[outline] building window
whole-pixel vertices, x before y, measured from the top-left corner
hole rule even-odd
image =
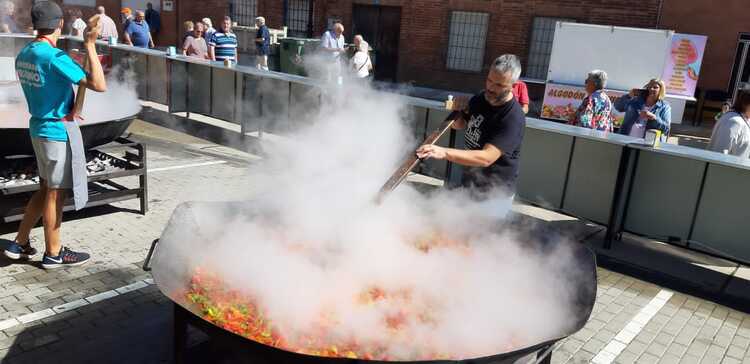
[[[231,15],[232,21],[242,26],[254,26],[257,15],[257,0],[231,0],[230,4],[231,8]]]
[[[543,17],[536,17],[533,21],[529,50],[529,55],[527,64],[524,75],[528,78],[546,80],[547,76],[550,58],[555,31],[557,21],[571,22],[575,22],[574,19]]]
[[[312,31],[313,5],[313,0],[287,0],[285,10],[285,23],[288,28],[288,35],[291,37],[312,37]]]
[[[72,5],[79,6],[92,7],[96,6],[96,1],[94,0],[63,0],[63,4],[66,5]]]
[[[485,13],[457,11],[451,12],[449,40],[447,58],[447,69],[478,72],[482,69],[484,57],[489,14]]]

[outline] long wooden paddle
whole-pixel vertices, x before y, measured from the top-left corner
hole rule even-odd
[[[400,166],[392,175],[381,188],[377,195],[375,200],[376,204],[380,204],[390,192],[392,192],[423,159],[418,158],[415,150],[404,160]],[[450,129],[455,121],[460,115],[460,111],[453,111],[443,122],[438,129],[434,130],[424,141],[421,145],[433,145]]]

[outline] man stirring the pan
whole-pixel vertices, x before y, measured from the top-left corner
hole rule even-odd
[[[43,269],[82,265],[90,259],[87,253],[71,251],[60,243],[60,229],[66,190],[73,189],[77,209],[82,208],[87,201],[85,159],[76,115],[71,114],[74,109],[74,84],[99,92],[106,91],[106,84],[101,64],[94,45],[100,30],[98,23],[94,28],[87,27],[84,33],[84,46],[91,71],[87,74],[63,51],[55,47],[63,26],[63,11],[54,1],[36,1],[31,12],[33,25],[38,35],[35,40],[22,49],[16,58],[16,69],[31,115],[29,129],[36,157],[40,181],[40,188],[29,201],[16,240],[6,248],[5,255],[11,259],[29,259],[37,253],[29,241],[30,231],[41,218],[43,222],[46,249],[42,262]]]
[[[515,99],[512,92],[513,86],[520,76],[521,66],[519,59],[514,55],[506,54],[495,59],[487,76],[485,90],[470,98],[459,97],[454,101],[453,110],[462,111],[462,115],[451,125],[455,129],[465,129],[465,150],[423,144],[417,151],[417,156],[423,159],[430,158],[449,161],[464,166],[462,185],[470,190],[475,198],[484,199],[503,188],[509,197],[508,202],[512,202],[514,194],[521,148],[525,126],[525,115],[520,105]]]

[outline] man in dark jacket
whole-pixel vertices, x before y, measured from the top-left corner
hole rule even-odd
[[[145,19],[149,26],[152,37],[152,39],[156,39],[157,36],[160,30],[161,21],[159,12],[153,9],[152,3],[147,3],[147,9],[145,13]]]

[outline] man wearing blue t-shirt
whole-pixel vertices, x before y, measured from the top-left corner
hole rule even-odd
[[[223,61],[228,60],[237,63],[238,61],[237,44],[237,39],[235,35],[231,30],[231,21],[230,17],[226,16],[221,24],[221,29],[213,33],[208,42],[210,59],[214,61]]]
[[[124,40],[127,45],[143,48],[153,48],[154,44],[152,38],[149,25],[145,20],[145,12],[138,10],[134,21],[130,21],[127,25],[124,31]]]
[[[268,28],[265,23],[265,17],[257,17],[255,20],[256,27],[258,28],[255,41],[256,45],[257,55],[257,68],[259,69],[268,71],[268,56],[270,53],[270,33]]]
[[[74,103],[73,85],[77,84],[92,90],[101,92],[106,90],[106,83],[95,45],[101,26],[85,29],[84,34],[84,46],[91,71],[88,75],[63,51],[56,47],[63,23],[63,11],[54,1],[37,1],[31,10],[32,23],[39,36],[20,51],[16,58],[16,72],[25,96],[31,116],[29,130],[36,157],[41,187],[33,196],[26,207],[25,214],[14,242],[5,249],[5,255],[11,259],[29,259],[37,253],[29,242],[30,231],[41,218],[44,226],[45,249],[42,266],[46,269],[80,265],[89,260],[89,254],[74,251],[62,246],[60,240],[60,228],[66,191],[72,188],[74,180],[80,180],[81,172],[85,178],[85,162],[79,164],[72,159],[82,151],[77,124],[69,121],[76,116],[71,114]],[[73,165],[81,167],[73,171]]]

